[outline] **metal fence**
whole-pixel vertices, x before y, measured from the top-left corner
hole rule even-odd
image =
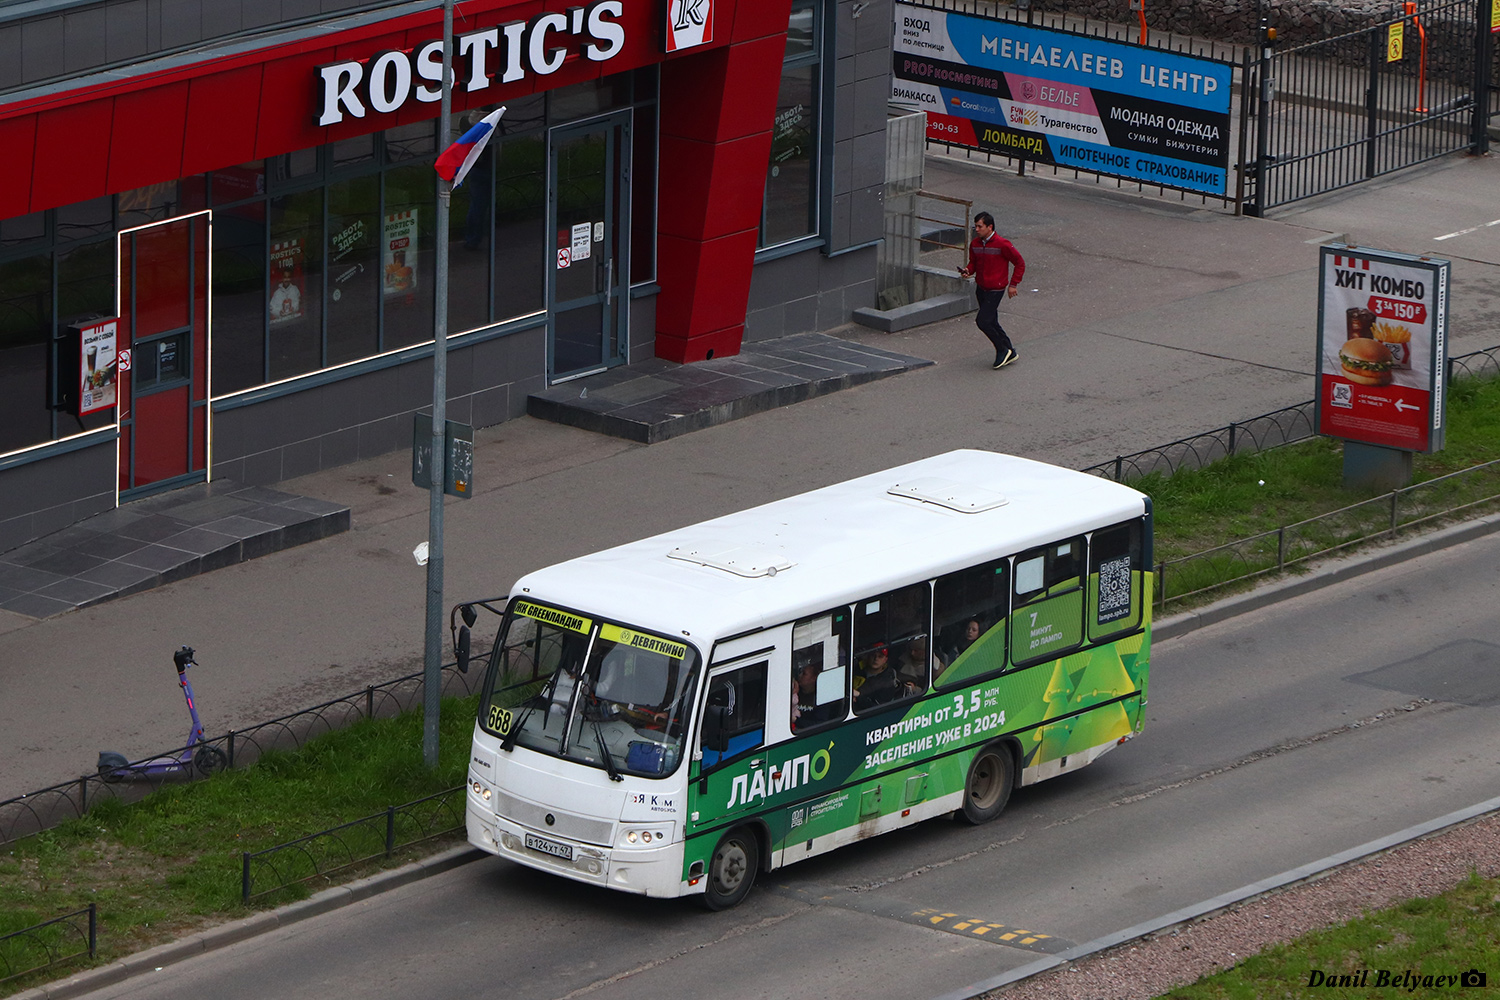
[[[274,719],[209,739],[207,743],[225,753],[231,766],[246,766],[270,750],[295,750],[315,738],[364,719],[392,717],[422,703],[423,673],[414,673]],[[125,780],[108,780],[100,774],[87,774],[73,780],[0,802],[0,844],[8,843],[80,817],[101,799],[137,801],[164,784],[194,780],[199,776],[190,768],[181,774]],[[460,673],[450,663],[442,671],[442,692],[443,697],[471,695],[480,680],[480,672]],[[152,755],[142,760],[165,756],[179,756],[187,747]]]
[[[465,786],[461,785],[403,805],[262,851],[242,853],[242,899],[245,903],[297,885],[328,878],[332,874],[392,856],[398,850],[460,831],[465,827]]]
[[[1396,539],[1403,529],[1500,510],[1500,459],[1398,490],[1344,508],[1183,557],[1160,562],[1157,566],[1156,597],[1158,608],[1286,570],[1315,557],[1328,555],[1364,542]]]
[[[1488,4],[1473,0],[1419,0],[1412,15],[1398,16],[1342,34],[1277,51],[1268,44],[1254,69],[1244,112],[1253,119],[1256,147],[1248,174],[1251,188],[1244,211],[1258,215],[1273,207],[1358,183],[1462,149],[1486,150],[1488,141],[1485,130],[1492,104]]]
[[[84,957],[91,959],[97,955],[97,920],[96,903],[27,928],[0,936],[0,984],[28,975],[41,972]]]
[[[1154,473],[1169,476],[1182,469],[1198,469],[1231,455],[1262,451],[1314,437],[1314,399],[1242,421],[1087,467],[1081,471],[1123,483]],[[1500,376],[1500,344],[1492,347],[1449,358],[1447,362],[1447,384],[1451,385],[1459,378]]]

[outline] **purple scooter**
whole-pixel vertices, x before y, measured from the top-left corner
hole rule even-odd
[[[163,756],[132,762],[120,753],[106,751],[99,754],[98,773],[106,781],[113,782],[128,778],[145,778],[197,773],[205,777],[227,768],[228,759],[224,751],[207,743],[195,705],[192,687],[186,676],[187,667],[196,665],[193,648],[184,646],[173,655],[178,677],[193,722],[186,748],[177,756]]]

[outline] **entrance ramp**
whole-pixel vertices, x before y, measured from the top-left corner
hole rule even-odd
[[[743,345],[740,355],[682,365],[654,358],[553,385],[528,397],[529,416],[647,444],[934,364],[929,360],[898,354],[824,334],[807,333]]]
[[[268,488],[222,480],[175,489],[123,505],[0,555],[0,610],[40,619],[149,589],[349,530],[352,521],[349,508]]]

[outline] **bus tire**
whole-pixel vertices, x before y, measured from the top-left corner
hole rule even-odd
[[[963,805],[961,815],[969,824],[978,825],[996,818],[1004,810],[1014,786],[1014,767],[1012,753],[1004,744],[995,743],[982,748],[971,763],[966,781]]]
[[[715,848],[708,867],[705,891],[701,899],[703,906],[712,911],[726,910],[737,905],[750,893],[760,866],[760,848],[757,836],[750,827],[743,826],[731,830],[722,837]]]

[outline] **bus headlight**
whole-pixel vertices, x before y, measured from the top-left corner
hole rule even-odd
[[[624,847],[655,847],[663,844],[669,839],[671,826],[657,826],[649,827],[630,826],[623,827],[619,840],[620,845]]]
[[[471,791],[478,797],[487,802],[492,798],[492,791],[480,781],[476,779],[471,781]]]

